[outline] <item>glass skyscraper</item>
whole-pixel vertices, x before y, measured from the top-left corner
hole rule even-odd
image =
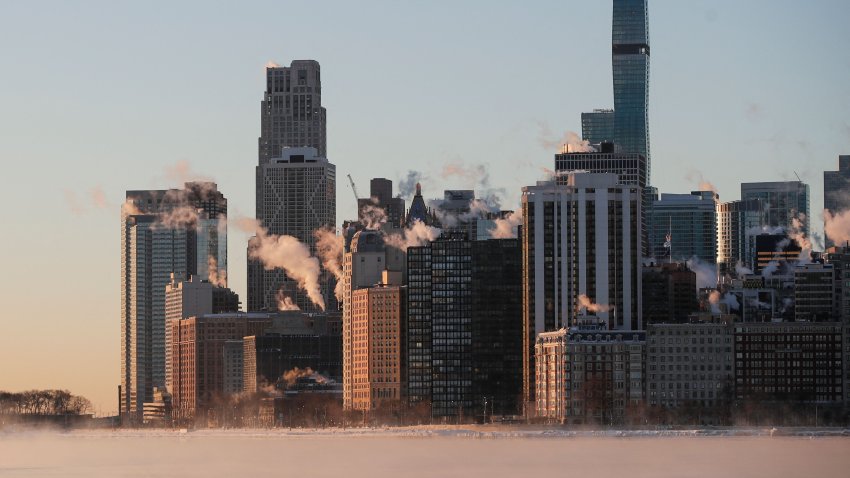
[[[627,153],[638,153],[646,156],[648,167],[650,163],[648,118],[648,92],[650,53],[648,27],[647,0],[613,0],[612,59],[614,102],[614,141],[619,151]]]

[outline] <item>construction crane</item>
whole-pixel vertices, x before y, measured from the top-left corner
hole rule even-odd
[[[359,204],[359,200],[360,200],[358,192],[357,192],[355,184],[350,174],[347,174],[347,176],[351,186],[353,192],[357,203]]]

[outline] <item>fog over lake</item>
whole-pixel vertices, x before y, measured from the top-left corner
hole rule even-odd
[[[230,477],[254,476],[260,473],[297,477],[499,477],[503,476],[650,477],[721,476],[772,477],[850,477],[850,438],[843,436],[770,436],[768,432],[746,437],[724,432],[671,437],[669,433],[576,433],[556,431],[521,432],[508,430],[492,431],[429,429],[399,430],[314,430],[222,430],[189,432],[155,431],[0,432],[0,476],[49,476],[78,477],[149,476]]]

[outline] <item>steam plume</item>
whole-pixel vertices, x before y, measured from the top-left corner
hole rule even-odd
[[[366,204],[360,208],[360,222],[366,229],[375,230],[381,229],[388,219],[385,211],[381,208],[373,204]]]
[[[414,247],[421,246],[437,239],[441,233],[440,229],[427,225],[417,219],[413,224],[404,230],[403,234],[390,234],[385,238],[385,242],[391,246],[405,251],[410,247]]]
[[[277,309],[280,311],[293,311],[300,310],[300,307],[296,304],[293,301],[289,296],[284,293],[282,289],[276,293],[275,299],[276,297]]]
[[[409,170],[404,178],[398,179],[398,197],[409,198],[414,196],[417,182],[418,184],[424,179],[423,174],[417,171]]]
[[[584,294],[579,294],[578,299],[577,310],[586,309],[587,312],[591,313],[595,313],[606,312],[610,311],[614,307],[604,304],[597,304],[592,301],[588,296]]]
[[[496,239],[517,238],[517,227],[521,224],[523,219],[521,211],[514,211],[506,216],[505,218],[500,218],[495,220],[495,228],[489,230],[490,236],[491,238]]]
[[[538,128],[538,142],[546,151],[587,152],[596,152],[595,148],[586,140],[582,140],[578,134],[568,130],[559,137],[555,136],[546,122],[540,121],[537,122]]]
[[[825,208],[823,212],[824,218],[824,234],[837,245],[846,244],[850,239],[850,210],[842,211],[834,214]]]
[[[344,251],[344,237],[336,235],[335,231],[329,227],[325,227],[314,231],[314,236],[317,240],[316,247],[317,253],[322,263],[323,267],[334,275],[337,280],[334,293],[338,301],[343,301],[343,281],[342,258]]]
[[[320,269],[319,261],[310,255],[309,248],[293,236],[271,234],[255,220],[242,219],[236,222],[239,227],[249,232],[253,229],[256,235],[254,239],[249,242],[249,257],[261,261],[266,270],[280,268],[284,270],[288,276],[295,280],[300,288],[305,291],[312,302],[321,309],[326,310],[319,283]]]
[[[718,192],[717,188],[710,182],[705,179],[703,175],[700,171],[692,170],[687,174],[685,178],[689,181],[694,183],[698,185],[698,190],[703,191],[711,191],[717,194]]]
[[[208,255],[208,272],[209,282],[214,285],[218,287],[227,287],[227,274],[226,270],[219,271],[217,260],[213,255]]]

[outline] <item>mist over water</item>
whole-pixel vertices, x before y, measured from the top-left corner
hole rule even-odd
[[[295,477],[489,477],[516,476],[599,477],[608,478],[708,476],[785,477],[846,477],[850,468],[850,437],[706,437],[634,436],[630,437],[556,436],[517,437],[509,433],[463,433],[443,431],[388,436],[382,433],[296,432],[225,430],[182,433],[160,431],[74,432],[25,432],[0,434],[0,476],[43,476],[90,477],[139,476],[237,477],[269,475]]]

